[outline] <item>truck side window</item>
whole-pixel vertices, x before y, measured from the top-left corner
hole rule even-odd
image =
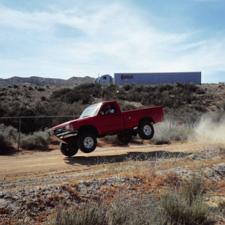
[[[109,105],[105,105],[103,109],[101,110],[100,114],[102,115],[106,115],[115,114],[116,112],[115,108],[113,107],[115,106]]]

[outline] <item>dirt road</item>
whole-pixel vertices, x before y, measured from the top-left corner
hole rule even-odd
[[[139,146],[135,145],[132,145],[128,147],[104,147],[98,148],[95,152],[88,154],[84,154],[80,152],[75,156],[70,159],[62,155],[60,151],[56,149],[52,151],[46,152],[27,152],[20,154],[9,156],[0,156],[0,178],[8,178],[11,176],[26,175],[31,174],[31,175],[43,173],[47,173],[53,171],[59,171],[80,169],[94,165],[100,163],[106,163],[115,157],[115,161],[121,161],[125,160],[133,153],[142,153],[166,151],[173,152],[192,152],[200,148],[202,146],[196,143],[194,144],[187,143],[185,144],[161,145],[162,146],[152,145],[143,145]]]
[[[6,183],[8,188],[10,187],[9,183],[14,183],[18,181],[17,185],[10,185],[13,187],[23,186],[27,184],[39,185],[39,180],[48,177],[48,182],[62,182],[60,176],[61,174],[64,180],[71,178],[69,176],[76,177],[86,174],[90,174],[92,170],[96,170],[99,165],[126,161],[128,159],[133,159],[142,157],[147,158],[151,157],[155,158],[163,154],[166,158],[169,154],[172,157],[176,157],[184,153],[196,151],[202,148],[202,146],[196,143],[187,143],[185,144],[161,145],[162,146],[150,145],[132,145],[128,147],[100,147],[96,149],[96,151],[90,154],[84,154],[80,152],[74,157],[70,158],[64,157],[57,148],[54,150],[47,152],[27,152],[9,156],[0,156],[0,181],[2,188]],[[35,180],[35,182],[31,182],[30,179]]]

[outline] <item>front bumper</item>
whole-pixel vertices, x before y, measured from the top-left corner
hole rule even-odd
[[[73,131],[69,131],[63,130],[59,129],[61,130],[56,130],[52,131],[51,129],[50,134],[51,135],[53,135],[60,139],[66,139],[72,137],[76,137],[78,135],[78,131],[77,130]]]

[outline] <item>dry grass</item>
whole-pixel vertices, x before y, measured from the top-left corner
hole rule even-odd
[[[87,203],[79,209],[72,209],[66,210],[60,209],[51,224],[56,225],[85,225],[89,224],[104,225],[163,225],[204,225],[215,224],[209,219],[208,214],[209,210],[203,202],[202,182],[197,179],[193,179],[187,183],[182,185],[179,190],[175,189],[166,193],[159,200],[151,195],[147,194],[143,195],[138,194],[128,194],[124,192],[120,192],[109,204],[99,203]]]

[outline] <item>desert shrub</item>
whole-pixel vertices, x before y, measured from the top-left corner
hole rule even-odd
[[[164,213],[163,213],[165,221],[164,225],[165,224],[178,225],[194,225],[192,224],[201,225],[208,225],[209,223],[207,216],[208,211],[201,198],[199,197],[194,200],[191,205],[187,204],[189,203],[179,195],[175,193],[170,193],[163,197],[162,204],[163,209]]]
[[[116,196],[116,197],[109,208],[107,213],[108,225],[119,225],[117,224],[126,225],[155,225],[160,224],[161,218],[159,215],[160,211],[159,210],[159,205],[157,201],[151,196],[134,196],[131,198],[127,198],[126,194],[124,193],[120,193],[120,194]]]
[[[8,140],[7,139],[4,135],[0,134],[0,154],[4,154],[8,152],[6,151],[8,151],[12,148],[12,144],[14,143],[12,143]]]
[[[177,83],[176,85],[177,87],[188,91],[189,92],[196,92],[200,89],[199,88],[196,84],[186,83],[188,84]]]
[[[39,87],[36,89],[40,92],[46,91],[45,90],[45,88],[41,87]]]
[[[120,100],[127,100],[127,96],[126,92],[122,89],[118,89],[116,93],[116,98]],[[109,92],[108,96],[111,96],[108,98],[111,98],[112,94],[108,89],[108,94]]]
[[[225,219],[225,202],[221,203],[220,202],[218,209],[217,209],[222,217]]]
[[[160,85],[159,88],[160,93],[161,92],[168,91],[172,90],[174,86],[170,84],[163,84],[165,85]]]
[[[137,108],[134,104],[128,102],[122,101],[120,101],[118,102],[122,111],[133,110]]]
[[[115,196],[111,203],[104,204],[100,203],[91,203],[87,202],[85,205],[78,209],[72,209],[66,210],[60,209],[59,211],[53,220],[52,225],[85,225],[89,224],[102,225],[194,225],[208,225],[213,224],[208,215],[209,211],[208,207],[203,203],[204,193],[204,186],[202,180],[197,177],[193,177],[190,181],[184,182],[178,187],[180,189],[170,190],[159,199],[149,194],[142,194],[128,195],[124,192],[121,192]]]
[[[147,85],[139,86],[141,85],[133,86],[131,90],[125,91],[123,88],[124,92],[117,97],[122,100],[133,101],[141,102],[144,105],[162,105],[169,108],[177,108],[185,107],[189,104],[197,105],[201,105],[201,102],[205,99],[206,94],[201,96],[196,93],[202,89],[199,86],[191,84],[168,84],[164,85]],[[195,108],[191,106],[193,109],[202,112],[208,107],[204,105],[200,108]],[[212,99],[212,96],[207,96],[211,99]]]
[[[160,217],[159,215],[158,217],[159,209],[156,201],[149,197],[145,198],[144,197],[138,198],[127,198],[126,194],[121,193],[114,199],[112,203],[108,205],[102,204],[98,205],[95,203],[88,203],[80,209],[59,210],[55,218],[51,224],[56,225],[87,225],[91,224],[98,225],[159,225]]]
[[[71,89],[69,88],[64,88],[57,90],[52,93],[51,98],[53,99],[57,99],[62,97],[60,96],[63,96],[67,94],[67,93],[71,91]]]
[[[45,129],[47,127],[51,127],[52,123],[52,118],[39,118],[39,116],[47,116],[51,115],[52,111],[51,112],[52,106],[54,104],[49,104],[49,102],[47,101],[41,101],[34,104],[29,105],[24,102],[20,102],[18,101],[9,107],[7,115],[5,111],[2,112],[3,114],[2,116],[23,117],[21,120],[21,132],[26,133],[31,133],[36,131]],[[19,124],[19,119],[14,119],[11,118],[2,120],[6,126],[11,126],[18,128]],[[30,117],[38,117],[36,118],[29,118]],[[1,117],[1,109],[0,111],[0,115]],[[53,115],[57,115],[55,112]]]
[[[186,181],[183,185],[181,191],[181,193],[183,196],[187,201],[190,206],[193,202],[194,202],[196,198],[201,197],[201,199],[206,191],[204,185],[203,179],[199,176],[194,175],[191,179],[190,181]]]
[[[186,121],[187,115],[190,121],[194,121],[214,103],[215,99],[213,95],[206,89],[199,86],[178,84],[170,85],[131,85],[119,86],[113,85],[105,87],[95,84],[84,84],[71,88],[64,88],[56,90],[52,87],[50,91],[54,91],[49,96],[43,97],[39,96],[41,92],[33,91],[35,86],[27,86],[27,88],[10,89],[8,88],[2,89],[0,95],[0,117],[5,116],[13,116],[17,117],[22,116],[26,116],[73,115],[78,116],[87,105],[102,99],[106,100],[113,99],[124,101],[128,104],[123,106],[125,109],[132,108],[128,102],[137,102],[146,105],[161,105],[166,109],[166,113],[172,114],[178,120],[183,121],[184,113],[186,114],[185,119]],[[21,130],[25,133],[31,133],[35,131],[42,130],[46,127],[50,127],[54,124],[65,121],[69,118],[55,119],[40,119],[22,119]],[[18,127],[18,120],[8,119],[10,120],[4,120],[4,123],[9,126]],[[204,90],[205,90],[205,94],[197,94]],[[220,103],[220,108],[223,108],[222,103]],[[38,94],[38,98],[34,96]],[[37,85],[35,90],[38,90]]]
[[[196,104],[197,105],[193,105],[195,110],[196,110],[203,113],[207,112],[207,110],[205,106],[204,105],[200,105]]]
[[[90,224],[97,225],[107,225],[105,215],[106,217],[103,207],[99,207],[98,205],[93,203],[90,203],[86,205],[81,209],[79,210],[72,210],[74,209],[68,210],[59,210],[55,219],[52,224],[55,225],[86,225]]]
[[[54,102],[48,106],[48,111],[50,115],[60,115],[58,116],[66,115],[70,115],[73,117],[68,117],[62,118],[64,117],[58,118],[54,118],[53,117],[51,126],[64,122],[69,121],[67,120],[78,118],[81,113],[87,105],[83,105],[83,104],[79,102],[71,104],[68,104],[64,102]]]
[[[109,85],[111,86],[103,87],[102,88],[102,92],[100,97],[102,97],[102,99],[107,100],[117,99],[118,98],[117,94],[121,94],[120,93],[117,88],[117,86],[113,85]]]
[[[8,126],[8,127],[3,124],[0,124],[0,132],[3,136],[7,137],[8,140],[12,142],[16,140],[17,138],[17,134],[18,134],[16,129],[14,127],[10,126]]]
[[[126,86],[125,84],[123,88],[126,92],[127,91],[131,90],[133,86],[128,84]]]
[[[41,99],[41,101],[46,101],[48,99],[44,96],[42,96]]]
[[[208,225],[214,223],[209,219],[208,215],[209,211],[207,207],[203,201],[203,191],[202,193],[203,188],[202,186],[203,184],[200,178],[193,178],[190,182],[184,185],[179,192],[172,191],[163,196],[161,200],[161,206],[162,210],[161,215],[163,215],[163,220],[164,220],[163,224],[174,225]]]
[[[3,124],[0,124],[0,154],[3,153],[7,153],[8,150],[12,149],[13,145],[16,141],[17,137],[17,130],[11,126],[8,126],[8,127]]]
[[[66,88],[58,90],[52,93],[51,99],[59,100],[65,102],[69,104],[71,104],[75,102],[82,102],[82,104],[90,104],[95,99],[93,98],[101,97],[101,86],[97,84],[82,84],[77,86],[72,89]]]
[[[155,125],[155,135],[153,139],[153,142],[156,144],[168,144],[174,141],[182,141],[182,142],[186,141],[192,132],[193,130],[191,126],[187,124],[182,123],[182,124],[175,121],[167,120],[166,120],[163,122]]]
[[[26,135],[22,135],[21,140],[21,147],[25,149],[32,150],[36,149],[41,150],[48,150],[48,146],[50,142],[49,135],[47,132],[39,131],[40,132],[35,132],[32,134]]]

